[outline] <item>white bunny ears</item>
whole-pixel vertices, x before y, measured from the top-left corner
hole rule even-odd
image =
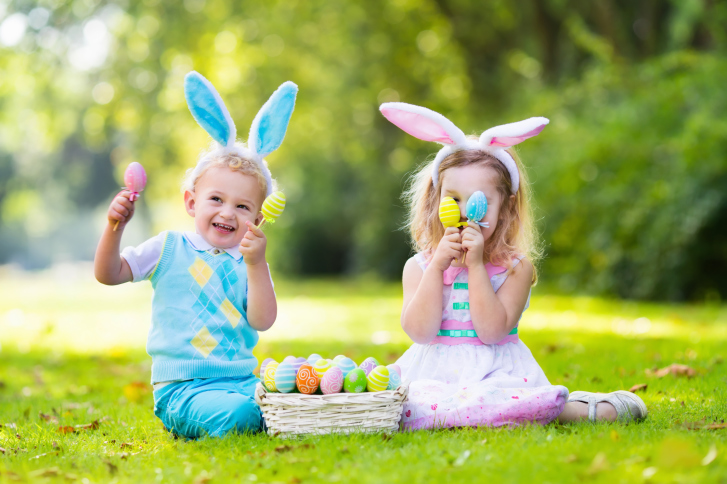
[[[252,124],[247,145],[236,143],[236,127],[226,107],[219,94],[208,80],[194,70],[185,75],[184,86],[185,96],[189,109],[197,123],[220,145],[220,149],[238,153],[242,157],[250,158],[258,164],[267,182],[267,196],[273,192],[272,176],[263,157],[279,148],[285,136],[291,115],[294,109],[298,86],[288,80],[276,90],[258,112]],[[208,155],[199,162],[194,171],[201,171],[206,163],[212,158]]]
[[[417,138],[427,141],[433,141],[445,145],[435,157],[432,170],[432,182],[435,187],[438,183],[438,172],[441,161],[447,156],[457,151],[464,150],[482,150],[497,158],[507,169],[510,175],[513,194],[517,193],[519,186],[519,172],[515,161],[506,149],[539,134],[549,122],[548,118],[536,117],[521,121],[491,128],[482,133],[478,140],[467,139],[464,133],[448,119],[442,115],[426,108],[405,103],[394,102],[381,104],[380,110],[387,119],[404,131]]]

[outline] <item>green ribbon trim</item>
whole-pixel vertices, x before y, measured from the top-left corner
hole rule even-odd
[[[468,283],[454,283],[453,288],[453,289],[458,290],[467,290],[468,288]]]
[[[453,309],[456,310],[468,310],[470,307],[468,302],[456,302],[454,303],[453,304]]]
[[[475,330],[442,330],[440,329],[437,334],[437,336],[456,337],[477,337],[477,334]],[[518,328],[516,327],[508,333],[512,335],[518,334]]]

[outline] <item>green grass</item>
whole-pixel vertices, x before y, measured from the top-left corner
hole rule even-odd
[[[83,270],[74,277],[56,278],[53,273],[34,275],[3,272],[0,279],[0,437],[0,482],[305,482],[478,482],[483,480],[527,482],[579,482],[585,480],[609,482],[727,482],[727,430],[689,430],[690,424],[720,422],[727,417],[727,363],[722,363],[727,341],[727,309],[719,306],[656,305],[536,294],[521,324],[521,334],[551,381],[574,390],[608,391],[648,383],[644,396],[650,415],[643,424],[580,424],[498,429],[460,429],[387,435],[310,437],[288,441],[261,435],[239,435],[188,442],[170,437],[152,413],[152,397],[148,387],[150,360],[143,349],[148,328],[150,288],[145,284],[108,288],[92,282]],[[281,281],[275,285],[280,299],[280,318],[274,329],[263,335],[255,352],[259,359],[317,352],[329,357],[342,352],[359,360],[368,355],[392,363],[409,345],[398,324],[400,286],[372,281]],[[695,378],[646,376],[646,370],[677,362],[697,369]],[[99,427],[75,433],[61,433],[58,428],[96,422]]]

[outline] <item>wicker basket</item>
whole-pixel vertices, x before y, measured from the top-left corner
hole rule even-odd
[[[399,428],[403,404],[408,394],[408,383],[404,383],[395,390],[367,393],[341,393],[325,395],[308,395],[296,393],[270,393],[262,384],[258,383],[255,394],[255,400],[261,408],[268,430],[268,434],[289,437],[302,434],[319,434],[364,432],[368,433],[383,432],[396,432]]]

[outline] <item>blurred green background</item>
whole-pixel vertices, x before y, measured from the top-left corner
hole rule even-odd
[[[132,245],[163,229],[191,229],[179,191],[180,178],[209,140],[187,111],[182,90],[183,75],[194,68],[210,79],[225,99],[243,139],[258,108],[281,82],[293,79],[301,89],[284,147],[267,159],[289,201],[285,214],[270,232],[272,266],[286,276],[367,275],[397,279],[410,250],[403,226],[404,209],[399,197],[410,172],[437,148],[407,136],[378,115],[378,103],[398,100],[427,106],[448,116],[469,134],[538,114],[552,119],[547,131],[519,148],[530,173],[546,252],[541,273],[546,288],[564,293],[581,292],[626,298],[719,302],[727,292],[727,199],[727,91],[727,3],[702,0],[589,1],[561,0],[375,0],[367,2],[303,1],[236,2],[221,0],[146,1],[45,0],[0,2],[0,263],[33,270],[71,261],[91,260],[107,207],[130,160],[144,164],[150,181],[124,242]]]

